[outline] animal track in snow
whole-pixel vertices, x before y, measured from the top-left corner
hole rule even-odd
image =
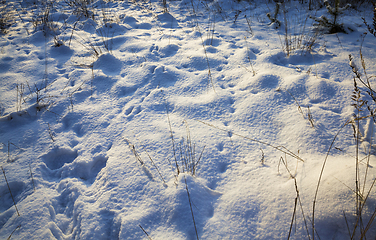
[[[221,162],[218,164],[218,168],[220,172],[220,173],[224,173],[227,169],[228,164],[223,162]]]
[[[60,194],[60,195],[52,200],[53,205],[55,213],[59,214],[63,214],[67,216],[68,218],[72,217],[74,208],[74,204],[76,200],[80,195],[80,189],[79,185],[81,185],[81,183],[74,180],[73,181],[63,179],[58,185],[57,190]]]
[[[132,86],[115,85],[112,90],[118,98],[119,97],[124,97],[129,96],[135,93],[138,87],[134,85]]]
[[[119,235],[121,227],[121,220],[116,217],[116,211],[107,210],[106,208],[102,208],[94,211],[96,216],[92,221],[94,222],[89,222],[81,223],[81,227],[86,230],[81,233],[81,239],[108,239],[107,240],[119,239]],[[93,214],[92,212],[88,214]],[[105,238],[102,237],[106,236]]]
[[[217,148],[219,151],[223,151],[224,147],[224,144],[222,142],[217,144]]]
[[[5,73],[6,72],[11,68],[11,64],[5,63],[0,63],[0,73]]]
[[[267,89],[276,88],[278,85],[280,81],[280,78],[278,76],[274,75],[263,75],[258,79],[258,83],[259,87],[263,89]]]
[[[77,151],[74,151],[70,149],[66,148],[55,147],[55,148],[51,150],[46,154],[41,157],[42,159],[46,165],[50,170],[56,170],[64,166],[64,164],[70,163],[74,161],[78,155]]]
[[[178,45],[172,44],[170,44],[164,47],[159,48],[160,56],[163,57],[170,57],[175,55],[178,51],[180,47]]]
[[[216,38],[209,38],[205,40],[204,41],[205,46],[210,46],[217,47],[221,44],[221,40]]]
[[[329,100],[336,96],[338,91],[338,87],[336,83],[331,81],[323,80],[321,81],[314,81],[308,89],[308,93],[311,100],[310,102],[314,104]]]
[[[75,132],[78,137],[81,137],[86,133],[85,129],[84,129],[82,124],[78,123],[77,123],[73,125],[72,128],[74,132]]]
[[[261,75],[256,75],[256,77],[251,80],[246,86],[243,86],[239,89],[242,91],[248,91],[252,93],[252,94],[256,94],[263,91],[269,91],[272,89],[276,89],[279,85],[282,80],[279,76],[271,74],[259,74]]]
[[[230,113],[234,113],[235,111],[235,107],[234,109],[233,105],[235,102],[236,101],[232,98],[229,98],[228,101],[230,105],[230,111],[229,109]]]
[[[132,27],[136,27],[138,23],[138,22],[135,18],[130,16],[127,16],[123,18],[122,21],[122,22],[127,24]]]
[[[98,69],[102,70],[103,73],[107,75],[111,75],[115,76],[119,74],[123,64],[120,60],[114,57],[113,55],[109,54],[104,54],[100,56],[93,65],[94,69]]]
[[[259,54],[260,52],[261,51],[257,48],[252,47],[248,49],[253,52],[255,54]]]
[[[208,67],[208,63],[206,57],[204,56],[192,56],[192,57],[185,59],[180,63],[181,65],[177,67],[189,68],[188,69],[188,71],[192,72],[193,71],[207,71]],[[208,61],[209,59],[209,64],[210,68],[215,69],[219,66],[223,64],[228,64],[228,62],[215,58],[211,58],[209,55]]]
[[[127,115],[127,116],[133,111],[134,107],[135,106],[133,106],[129,107],[129,108],[125,110],[125,115]]]
[[[214,47],[210,46],[206,46],[205,50],[206,48],[206,52],[212,53],[216,53],[219,51]]]
[[[108,159],[108,158],[105,154],[101,153],[97,154],[95,154],[90,161],[79,161],[71,167],[70,172],[63,172],[62,177],[74,177],[81,180],[85,181],[86,183],[93,184],[96,179],[97,176],[102,169],[106,167]]]
[[[139,106],[135,109],[134,113],[135,115],[139,114],[142,110],[141,106]]]
[[[134,116],[135,115],[136,115],[142,111],[142,110],[141,106],[137,106],[137,107],[132,106],[130,107],[129,108],[125,110],[124,114],[128,116],[131,115],[132,112]]]
[[[164,13],[157,16],[159,21],[160,21],[161,25],[161,27],[166,28],[178,28],[179,26],[178,21],[169,13]]]

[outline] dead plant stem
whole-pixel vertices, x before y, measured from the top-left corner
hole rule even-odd
[[[294,153],[289,150],[283,146],[275,146],[266,142],[265,142],[251,138],[235,133],[232,132],[232,134],[247,140],[259,143],[273,148],[290,156],[303,162],[304,162],[304,160]],[[197,121],[208,126],[212,127],[224,132],[228,132],[228,130],[223,129],[213,125],[209,123],[204,122],[200,120],[195,120]]]
[[[18,216],[20,216],[18,209],[16,205],[16,203],[12,193],[7,179],[6,176],[5,172],[2,166],[1,167],[2,171],[6,182],[7,184],[8,189],[14,204],[15,208],[17,212]]]

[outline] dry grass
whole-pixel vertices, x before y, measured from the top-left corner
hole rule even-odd
[[[2,166],[0,166],[3,173],[4,178],[6,182],[8,189],[14,204],[16,211],[18,215],[19,217],[20,215],[18,209],[16,205],[16,203],[10,188],[5,172]]]

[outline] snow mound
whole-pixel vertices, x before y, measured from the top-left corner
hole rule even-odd
[[[103,73],[107,75],[117,75],[120,73],[122,66],[122,62],[110,53],[106,53],[106,54],[101,55],[94,63],[93,65],[94,69],[102,70]]]

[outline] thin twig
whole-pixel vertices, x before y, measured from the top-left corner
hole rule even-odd
[[[376,207],[371,217],[370,216],[370,220],[369,220],[367,225],[365,229],[363,230],[360,240],[364,239],[366,234],[370,228],[373,222],[376,217]]]
[[[346,215],[344,210],[343,209],[343,213],[345,220],[346,224],[349,236],[351,239],[351,234],[348,222]]]
[[[137,161],[138,161],[143,167],[144,163],[142,159],[138,153],[137,152],[134,145],[132,144],[131,143],[129,140],[124,138],[124,140],[128,143],[129,147],[134,155]]]
[[[205,45],[200,28],[198,22],[195,7],[193,1],[194,0],[191,0],[191,3],[196,27],[200,35],[201,41],[204,51],[208,67],[208,72],[209,84],[211,84],[213,89],[214,93],[216,93],[211,72],[210,63],[209,65],[209,60],[207,52]]]
[[[160,171],[152,159],[150,155],[147,151],[145,147],[141,144],[139,139],[137,137],[137,139],[145,152],[150,160],[152,164],[157,171],[160,177],[164,184],[166,184],[166,183]]]
[[[7,239],[8,240],[12,239],[11,238],[11,237],[15,231],[21,227],[21,225],[18,225],[12,232]]]
[[[283,146],[275,146],[271,144],[258,140],[247,137],[233,132],[231,132],[232,134],[245,139],[248,140],[255,142],[271,147],[288,155],[303,162],[304,162],[304,160],[294,153],[289,150]],[[221,131],[228,132],[228,130],[223,129],[213,125],[209,123],[204,122],[200,120],[195,120],[197,121],[208,126],[215,128]]]
[[[143,228],[140,224],[139,226],[146,235],[147,236],[149,240],[153,240],[152,239],[149,235]]]
[[[16,203],[12,194],[11,191],[8,181],[6,177],[5,172],[2,166],[0,166],[2,170],[5,180],[7,184],[8,189],[12,199],[17,212],[18,216],[20,216],[18,209],[16,205]]]
[[[264,165],[265,159],[264,153],[261,147],[260,150],[262,152],[261,163],[263,165]]]
[[[29,168],[32,181],[34,193],[36,189],[35,190],[34,178],[33,180],[33,175],[31,167],[31,165],[29,162]]]
[[[194,217],[194,213],[193,213],[191,200],[189,192],[187,183],[185,175],[184,177],[186,188],[187,193],[190,207],[191,212],[192,216],[192,218],[194,226],[197,239],[198,240],[199,240],[198,234],[195,221]]]
[[[288,167],[287,164],[287,160],[286,158],[286,163],[281,156],[281,158],[282,162],[284,165],[291,178],[294,179],[294,182],[296,194],[296,198],[299,202],[303,218],[305,226],[307,233],[308,239],[310,240],[311,238],[310,236],[308,227],[306,219],[303,208],[299,192],[298,187],[297,181],[295,176],[291,174],[291,172]],[[294,208],[294,215],[296,210]],[[294,222],[291,222],[291,227],[293,223]],[[295,207],[296,209],[296,206]],[[291,232],[291,229],[290,230]],[[289,235],[290,237],[290,234]]]
[[[206,146],[204,146],[199,158],[195,164],[194,163],[195,167],[193,173],[194,176],[196,171],[196,170],[199,163],[202,157],[202,155],[204,151]]]
[[[318,192],[322,177],[327,160],[329,156],[329,154],[333,146],[335,141],[339,134],[343,129],[343,128],[349,124],[351,120],[348,120],[338,131],[334,137],[328,150],[322,166],[317,184],[315,193],[314,198],[312,212],[312,236],[314,240],[315,232],[315,225],[314,221],[316,204]]]
[[[290,237],[293,225],[295,215],[296,211],[297,202],[298,198],[296,196],[295,200],[294,209],[292,218],[290,226],[289,234],[288,235],[288,239],[290,239]]]
[[[177,174],[178,176],[180,172],[179,167],[177,160],[176,153],[175,142],[173,134],[171,122],[170,120],[168,107],[167,102],[164,95],[163,90],[161,90],[161,92],[163,97],[164,103],[165,101],[166,112],[168,120],[169,127],[170,133],[170,137],[172,142],[173,152],[175,163]],[[170,165],[172,165],[171,163],[170,161]]]

